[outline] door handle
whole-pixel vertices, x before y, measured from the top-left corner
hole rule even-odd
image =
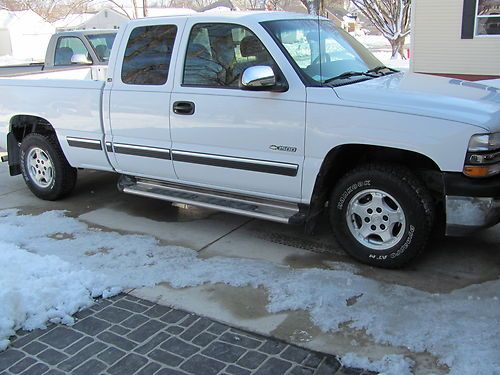
[[[193,115],[195,111],[195,105],[193,102],[187,101],[177,101],[173,103],[173,111],[175,114],[184,115]]]

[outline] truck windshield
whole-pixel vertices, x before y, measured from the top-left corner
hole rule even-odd
[[[328,20],[298,19],[296,20],[284,20],[263,22],[263,25],[274,38],[281,45],[284,52],[288,55],[289,59],[308,79],[321,84],[330,82],[340,76],[344,79],[352,77],[370,79],[377,76],[372,74],[360,74],[384,65],[368,51],[365,47],[349,34],[343,30],[336,27]],[[352,75],[355,71],[358,74]]]
[[[116,36],[116,33],[100,33],[98,34],[92,34],[86,35],[87,40],[88,40],[95,52],[100,62],[108,62],[114,40]]]

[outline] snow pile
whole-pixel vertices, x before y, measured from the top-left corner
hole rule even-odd
[[[381,375],[412,375],[412,368],[415,362],[401,355],[387,355],[378,361],[370,361],[367,357],[362,357],[354,353],[348,353],[342,357],[341,362],[344,367],[359,368],[377,372]]]
[[[392,58],[392,49],[390,44],[386,38],[381,35],[359,35],[352,35],[374,54],[384,65],[400,70],[407,72],[409,69],[410,61],[409,59],[403,60],[398,54],[398,58]]]
[[[290,310],[308,310],[315,324],[325,331],[340,330],[339,325],[343,324],[356,329],[364,330],[378,342],[405,347],[414,352],[427,351],[437,356],[440,362],[449,366],[452,374],[498,375],[500,368],[500,300],[500,280],[492,281],[458,290],[448,294],[432,294],[407,287],[382,283],[355,274],[349,269],[326,270],[316,269],[293,269],[268,262],[244,259],[221,258],[199,259],[195,251],[175,246],[163,246],[153,237],[106,232],[91,228],[59,211],[47,212],[37,216],[21,216],[14,210],[0,211],[0,286],[0,339],[5,347],[9,335],[16,329],[41,327],[44,321],[72,322],[71,314],[89,305],[94,297],[112,295],[126,288],[133,288],[167,282],[177,288],[213,283],[223,283],[234,286],[266,287],[269,295],[268,311],[275,312]],[[391,357],[382,360],[383,366],[399,369],[405,368],[401,358]]]
[[[96,296],[103,293],[91,291],[92,285],[99,282],[100,276],[90,271],[80,270],[75,270],[73,265],[54,256],[42,256],[30,253],[15,246],[1,242],[1,254],[2,264],[0,278],[0,328],[0,350],[5,349],[8,343],[7,337],[14,334],[14,330],[21,327],[27,330],[43,327],[46,321],[59,322],[68,324],[74,322],[70,315],[76,312],[81,308],[93,304],[92,296]]]

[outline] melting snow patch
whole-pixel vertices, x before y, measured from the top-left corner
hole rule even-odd
[[[415,364],[413,360],[407,358],[401,355],[386,355],[380,360],[376,361],[372,361],[365,357],[360,356],[354,353],[348,353],[341,358],[342,365],[346,367],[366,369],[371,371],[375,371],[379,373],[379,375],[412,375],[412,368]]]
[[[269,292],[268,311],[307,310],[315,324],[325,331],[340,330],[339,325],[345,324],[355,329],[364,330],[378,342],[407,348],[416,352],[427,351],[438,357],[441,363],[450,366],[452,374],[498,375],[500,371],[500,321],[499,280],[471,286],[446,294],[432,294],[407,287],[382,283],[355,274],[349,270],[296,269],[256,260],[224,258],[199,259],[195,250],[173,246],[163,246],[153,237],[96,230],[73,218],[66,217],[62,211],[53,211],[34,216],[19,215],[14,209],[0,212],[0,350],[8,345],[8,339],[18,328],[31,329],[41,327],[49,321],[71,324],[75,312],[92,304],[95,297],[113,295],[127,288],[136,288],[166,282],[176,288],[212,283],[223,283],[234,286],[264,286]],[[383,366],[388,375],[393,369],[410,371],[411,363],[403,358],[390,355],[370,366]],[[344,361],[354,360],[353,355],[344,357]]]

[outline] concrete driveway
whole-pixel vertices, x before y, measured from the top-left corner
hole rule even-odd
[[[62,201],[48,202],[37,199],[25,186],[22,177],[9,177],[7,165],[0,166],[0,209],[19,208],[23,214],[36,214],[49,210],[67,210],[69,215],[95,226],[125,233],[151,234],[166,244],[184,246],[197,250],[202,258],[220,256],[259,259],[298,268],[356,269],[356,273],[379,281],[407,286],[433,293],[446,293],[469,285],[498,279],[500,266],[500,225],[467,238],[436,239],[430,244],[428,252],[404,270],[388,271],[362,265],[348,258],[333,240],[325,220],[315,236],[309,237],[301,234],[301,228],[272,223],[193,207],[177,207],[164,202],[119,193],[116,189],[117,174],[86,171],[80,172],[78,184],[72,196]],[[415,373],[447,373],[446,369],[437,365],[435,358],[427,353],[411,353],[404,347],[396,348],[374,343],[364,332],[346,328],[337,333],[324,333],[312,323],[307,312],[299,311],[272,314],[266,311],[267,295],[265,289],[239,288],[216,284],[175,290],[166,285],[133,290],[132,294],[140,298],[182,309],[238,327],[322,352],[340,355],[351,351],[377,359],[386,354],[402,353],[409,356],[416,361]]]

